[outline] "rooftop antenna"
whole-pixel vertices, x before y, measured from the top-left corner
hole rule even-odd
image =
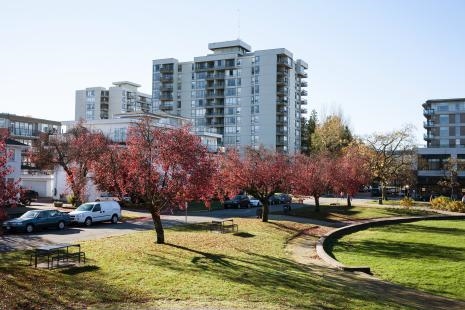
[[[237,9],[237,15],[238,31],[238,39],[240,39],[240,9]]]

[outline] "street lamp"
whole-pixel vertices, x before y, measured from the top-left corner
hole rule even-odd
[[[409,192],[409,185],[407,185],[405,186],[406,192],[406,197],[408,198],[410,193]]]

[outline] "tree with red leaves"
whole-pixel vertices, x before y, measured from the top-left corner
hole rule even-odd
[[[91,162],[91,169],[93,173],[93,181],[98,190],[111,193],[117,196],[122,202],[125,195],[132,192],[131,187],[131,183],[128,177],[128,170],[126,166],[128,156],[128,149],[123,145],[109,143],[107,146],[103,148],[99,158]]]
[[[7,147],[7,135],[0,134],[0,220],[6,217],[6,211],[4,208],[8,205],[10,205],[12,201],[16,201],[18,193],[20,193],[19,180],[13,181],[7,180],[7,176],[13,172],[13,168],[8,165],[8,162],[12,155],[9,151]]]
[[[262,204],[262,221],[267,223],[269,212],[269,198],[278,192],[288,192],[290,188],[291,161],[287,155],[273,151],[261,147],[258,149],[248,148],[245,153],[242,159],[237,152],[233,151],[226,154],[223,159],[223,164],[221,168],[222,182],[219,186],[224,188],[229,194],[233,193],[237,193],[242,190],[258,199]]]
[[[291,184],[292,190],[291,192],[295,195],[308,196],[313,196],[315,200],[315,212],[320,212],[319,198],[330,188],[333,177],[332,173],[334,164],[334,159],[329,155],[325,153],[320,153],[308,157],[308,156],[297,154],[293,159]]]
[[[73,194],[73,205],[76,206],[86,199],[86,193],[87,179],[90,167],[90,163],[99,158],[108,143],[103,134],[99,132],[92,132],[85,127],[81,122],[64,134],[54,134],[46,133],[41,135],[36,148],[31,157],[39,169],[54,169],[57,165],[62,167],[66,174],[67,182]]]
[[[351,207],[351,198],[357,193],[361,186],[365,185],[369,182],[371,177],[370,168],[370,159],[367,155],[368,153],[365,146],[361,144],[353,143],[342,150],[342,155],[336,159],[332,174],[333,178],[333,188],[335,192],[343,192],[347,194],[347,206]]]
[[[208,201],[213,194],[212,176],[217,172],[214,158],[201,143],[200,138],[192,134],[189,127],[185,127],[176,129],[156,127],[152,125],[149,119],[144,119],[128,130],[127,146],[128,154],[125,163],[131,192],[144,200],[152,216],[156,231],[157,243],[165,243],[164,232],[160,216],[162,211],[180,206],[184,206],[186,202],[197,200]]]

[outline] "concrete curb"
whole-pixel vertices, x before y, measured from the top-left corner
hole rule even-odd
[[[325,251],[325,247],[329,242],[330,240],[339,239],[345,235],[369,228],[374,227],[388,225],[426,220],[440,220],[461,219],[465,219],[465,214],[458,213],[454,215],[450,214],[446,215],[419,216],[411,217],[401,217],[389,218],[375,219],[367,221],[346,226],[329,232],[323,236],[317,241],[316,250],[318,257],[327,263],[332,267],[340,270],[349,271],[359,271],[371,274],[369,266],[346,266],[332,257]]]

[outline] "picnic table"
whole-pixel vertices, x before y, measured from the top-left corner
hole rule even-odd
[[[217,220],[213,220],[209,226],[209,230],[211,231],[215,231],[223,233],[228,232],[234,232],[234,231],[238,232],[238,224],[234,223],[234,219],[221,219]]]
[[[37,268],[40,258],[47,259],[47,269],[53,268],[55,262],[58,268],[60,262],[78,261],[80,263],[82,258],[85,264],[85,252],[81,251],[81,248],[80,244],[74,244],[64,243],[62,244],[58,244],[43,246],[38,247],[33,250],[30,256],[30,265],[32,265],[32,260],[34,260],[34,264],[35,268]]]

